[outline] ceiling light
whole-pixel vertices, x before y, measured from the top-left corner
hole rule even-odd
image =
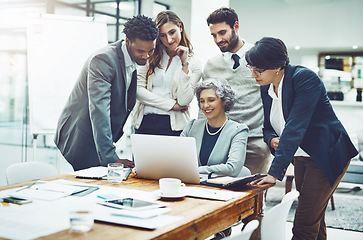
[[[295,45],[295,50],[300,50],[301,47],[297,45],[296,47]]]
[[[352,47],[353,49],[357,49],[359,47],[357,45],[353,45]]]

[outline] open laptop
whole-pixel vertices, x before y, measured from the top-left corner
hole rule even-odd
[[[168,177],[177,178],[186,183],[194,183],[199,184],[200,180],[195,139],[191,137],[185,137],[165,136],[155,135],[131,134],[131,140],[132,148],[137,176],[141,178],[152,179],[158,179]]]

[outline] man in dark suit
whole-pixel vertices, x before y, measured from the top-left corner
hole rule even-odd
[[[123,127],[135,104],[136,96],[136,64],[145,65],[149,56],[153,53],[158,30],[151,18],[139,15],[129,20],[125,23],[123,31],[126,36],[126,41],[120,40],[107,46],[90,56],[85,64],[59,119],[54,141],[66,160],[77,170],[100,165],[105,166],[109,163],[120,162],[124,163],[126,167],[133,167],[133,162],[126,159],[119,159],[115,151],[115,147],[113,143],[118,141],[123,134]]]

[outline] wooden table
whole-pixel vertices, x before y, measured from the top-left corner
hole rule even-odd
[[[115,225],[97,222],[94,225],[92,230],[86,234],[70,233],[68,230],[62,231],[39,239],[62,239],[66,240],[71,239],[105,239],[109,240],[114,239],[121,239],[125,240],[130,239],[136,240],[155,239],[187,240],[188,239],[204,239],[228,227],[242,219],[252,219],[261,214],[264,190],[274,185],[270,184],[265,186],[255,187],[248,186],[242,191],[247,193],[247,195],[227,201],[219,201],[186,197],[180,201],[168,202],[171,210],[168,215],[182,216],[182,219],[165,227],[154,230],[147,230],[125,226]],[[105,180],[79,179],[72,175],[62,175],[44,179],[47,180],[63,179],[99,185],[116,186],[146,191],[153,191],[159,189],[158,181],[141,179],[136,178],[131,174],[127,181],[123,181],[120,185],[114,185],[109,183]],[[33,181],[26,182],[0,187],[1,190],[17,187],[26,186],[32,183]],[[197,186],[203,187],[200,185],[188,185],[186,186]],[[212,187],[202,186],[206,188]]]

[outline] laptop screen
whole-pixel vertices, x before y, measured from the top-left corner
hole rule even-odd
[[[137,176],[141,178],[152,179],[158,179],[166,177],[178,178],[179,179],[186,183],[200,183],[200,179],[198,169],[198,164],[195,138],[189,137],[163,136],[157,135],[132,134],[131,137],[132,148]]]

